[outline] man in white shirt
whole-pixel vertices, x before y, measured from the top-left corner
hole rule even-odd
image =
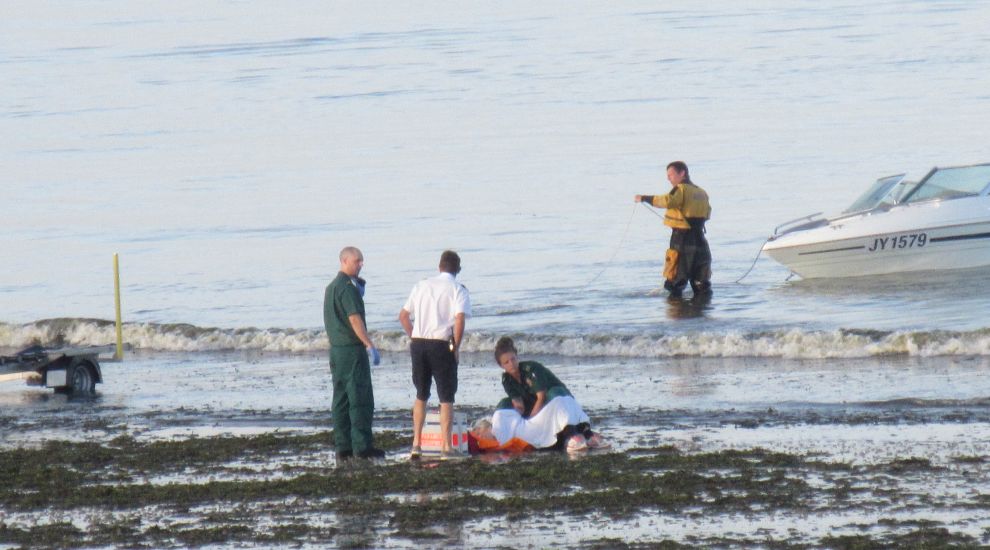
[[[414,435],[410,457],[417,460],[421,454],[421,435],[425,420],[427,402],[430,396],[431,382],[435,379],[440,403],[440,417],[442,442],[441,459],[459,458],[460,454],[451,447],[451,439],[454,397],[457,389],[457,369],[460,346],[463,338],[466,318],[472,314],[468,289],[454,279],[460,271],[460,258],[456,252],[448,250],[442,253],[439,265],[439,274],[416,283],[398,318],[406,333],[411,339],[410,350],[412,361],[412,375],[417,394],[413,409],[413,421]]]

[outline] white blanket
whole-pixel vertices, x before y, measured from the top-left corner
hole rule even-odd
[[[590,423],[590,419],[581,408],[574,398],[569,396],[562,396],[551,399],[534,417],[528,419],[524,418],[514,409],[501,409],[494,412],[492,419],[492,432],[501,446],[514,438],[519,438],[537,448],[550,447],[556,443],[556,435],[568,425],[576,425],[583,422]]]

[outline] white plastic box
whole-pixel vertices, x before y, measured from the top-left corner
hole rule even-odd
[[[439,411],[434,409],[427,412],[423,429],[421,435],[421,451],[424,458],[439,458],[442,447],[442,437]],[[468,433],[466,419],[466,415],[455,411],[452,418],[451,447],[464,453],[468,453]]]

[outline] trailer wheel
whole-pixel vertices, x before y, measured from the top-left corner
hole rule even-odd
[[[85,396],[95,394],[96,376],[95,371],[88,362],[83,361],[75,364],[69,374],[69,383],[67,389],[69,395]]]

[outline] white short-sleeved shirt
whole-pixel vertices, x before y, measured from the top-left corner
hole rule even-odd
[[[471,317],[471,309],[469,293],[466,287],[457,282],[451,273],[442,272],[437,275],[420,281],[414,287],[403,308],[408,312],[413,320],[412,338],[447,340],[451,338],[456,315],[462,313],[467,317]]]

